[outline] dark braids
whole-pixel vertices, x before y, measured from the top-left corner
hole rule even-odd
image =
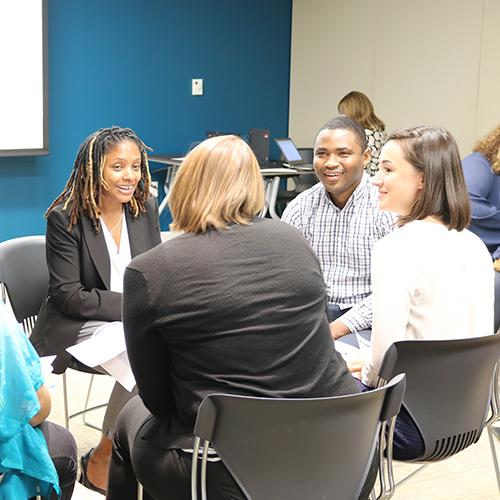
[[[68,211],[69,221],[68,232],[84,213],[91,221],[97,234],[100,230],[100,215],[99,206],[101,201],[103,181],[102,176],[102,169],[107,152],[121,142],[132,141],[137,145],[141,155],[141,178],[129,204],[132,214],[136,216],[145,211],[145,204],[149,195],[151,179],[148,164],[146,151],[150,150],[131,129],[114,126],[109,128],[103,128],[90,135],[81,145],[78,151],[70,177],[63,191],[54,201],[46,211],[45,218],[58,204],[63,203],[63,209]]]

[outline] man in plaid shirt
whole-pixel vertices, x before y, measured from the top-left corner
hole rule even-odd
[[[371,328],[372,313],[371,294],[371,250],[375,242],[393,229],[396,220],[395,215],[378,210],[378,190],[372,185],[364,169],[371,157],[363,128],[348,117],[340,116],[332,119],[322,127],[316,138],[314,152],[314,169],[320,182],[302,193],[289,203],[282,217],[283,221],[294,226],[302,233],[317,255],[321,265],[328,296],[327,311],[332,337],[336,339],[348,333]]]

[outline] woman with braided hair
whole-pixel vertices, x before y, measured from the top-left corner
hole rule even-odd
[[[63,191],[47,210],[46,250],[49,273],[49,285],[47,297],[41,308],[31,339],[39,355],[58,355],[53,364],[55,373],[63,373],[68,366],[88,372],[65,349],[89,338],[96,330],[122,318],[123,275],[125,268],[133,257],[150,249],[161,241],[156,201],[149,195],[150,179],[145,145],[133,131],[126,128],[112,127],[98,130],[87,138],[80,147],[69,179]],[[103,492],[106,488],[108,463],[111,450],[111,436],[118,413],[133,394],[116,383],[109,400],[103,423],[103,433],[99,444],[82,458],[82,481],[85,486]],[[106,372],[100,367],[96,367],[97,372]]]

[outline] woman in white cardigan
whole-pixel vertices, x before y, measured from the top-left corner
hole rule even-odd
[[[373,182],[379,189],[380,209],[399,213],[398,229],[381,239],[374,247],[372,257],[373,310],[372,346],[366,361],[362,363],[361,378],[365,387],[375,387],[380,365],[386,351],[391,344],[399,340],[463,338],[493,334],[493,270],[490,256],[483,242],[466,228],[470,219],[470,207],[456,142],[448,131],[435,127],[425,126],[393,132],[381,152],[379,170]],[[398,419],[395,437],[395,457],[408,459],[419,456],[423,443],[416,427],[404,411]],[[352,371],[359,369],[360,365],[352,367]]]

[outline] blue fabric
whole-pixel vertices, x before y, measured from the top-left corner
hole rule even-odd
[[[40,430],[31,426],[28,421],[41,410],[36,392],[43,383],[40,361],[30,342],[10,311],[4,304],[0,303],[0,473],[3,474],[0,481],[0,499],[25,499],[38,495],[49,496],[53,489],[60,495],[57,473],[48,453],[47,444]]]
[[[462,165],[465,179],[470,197],[472,214],[470,228],[487,246],[494,259],[500,258],[500,175],[495,174],[492,170],[490,162],[481,153],[473,153],[462,160]]]
[[[329,323],[330,323],[336,320],[340,317],[345,313],[351,309],[352,308],[341,309],[339,305],[337,304],[329,303],[327,304],[326,305],[326,312]]]

